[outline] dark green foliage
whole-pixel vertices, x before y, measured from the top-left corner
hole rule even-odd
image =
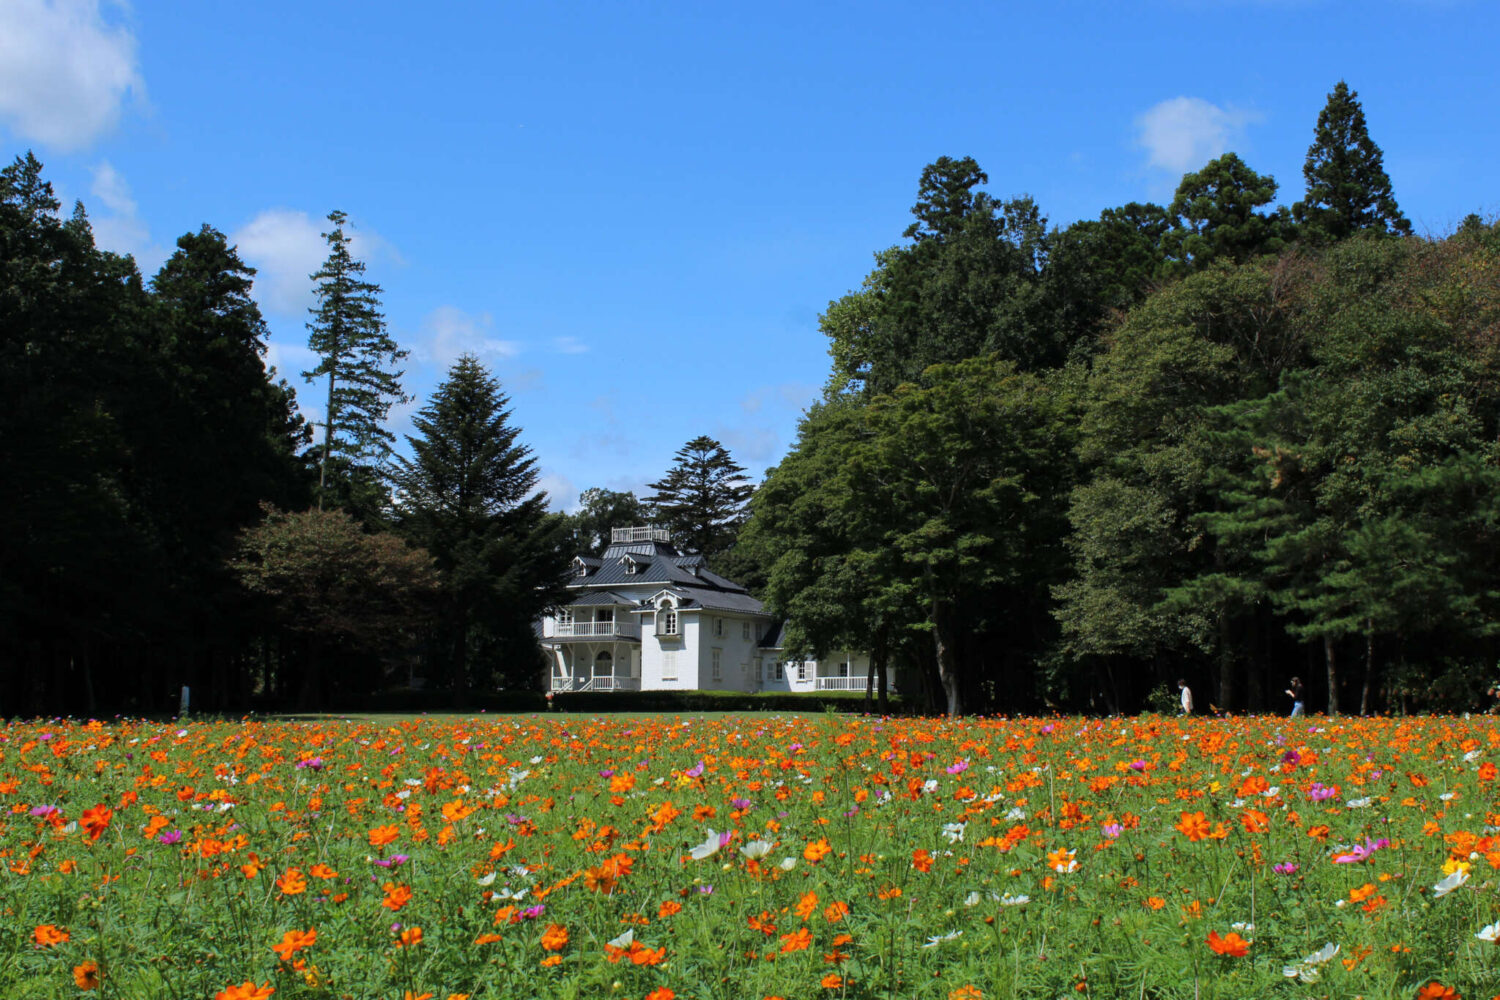
[[[647,525],[655,520],[657,512],[651,505],[643,502],[632,492],[593,487],[585,490],[580,494],[578,510],[569,516],[570,548],[576,554],[598,556],[609,546],[613,529]]]
[[[530,449],[518,441],[520,429],[510,423],[509,399],[475,357],[464,354],[413,421],[417,434],[408,437],[412,458],[398,458],[393,477],[402,532],[432,554],[442,575],[437,617],[429,633],[429,680],[464,697],[470,688],[531,686],[541,677],[540,658],[531,624],[565,594],[565,576],[571,555],[565,518],[547,512],[547,495],[536,490],[538,474]]]
[[[1159,205],[1132,203],[1103,211],[1098,219],[1078,222],[1051,236],[1050,254],[1042,288],[1045,308],[1075,356],[1091,354],[1106,324],[1143,300],[1161,278],[1166,259],[1163,242],[1172,222],[1166,210]]]
[[[1243,263],[1262,255],[1278,253],[1286,244],[1291,234],[1291,219],[1284,208],[1268,213],[1256,210],[1273,202],[1278,188],[1273,176],[1256,174],[1233,152],[1215,159],[1199,171],[1185,175],[1168,210],[1173,225],[1162,237],[1163,250],[1173,272],[1181,274],[1199,270],[1216,261]]]
[[[1341,79],[1330,94],[1318,117],[1314,140],[1308,150],[1303,172],[1307,187],[1305,198],[1293,205],[1292,212],[1306,239],[1321,243],[1337,242],[1364,231],[1385,235],[1410,234],[1411,226],[1397,205],[1389,178],[1384,169],[1382,150],[1369,138],[1364,112],[1357,95]]]
[[[702,553],[710,559],[732,548],[740,526],[747,515],[747,505],[756,488],[745,478],[745,471],[719,442],[707,436],[698,436],[679,449],[672,467],[661,480],[647,485],[655,492],[645,499],[672,533],[675,542],[686,551]]]
[[[367,534],[351,516],[335,510],[284,513],[267,506],[264,520],[242,533],[231,568],[247,591],[261,599],[275,625],[295,635],[301,649],[299,708],[317,708],[344,694],[361,694],[382,687],[414,643],[419,626],[429,618],[440,580],[429,553],[409,546],[393,533]]]
[[[913,242],[876,254],[877,268],[866,278],[863,289],[831,303],[819,323],[829,340],[834,366],[829,390],[884,394],[905,382],[918,381],[928,366],[994,353],[1029,370],[1059,363],[1067,349],[1046,322],[1039,288],[1050,249],[1045,220],[1029,197],[1001,203],[975,188],[988,179],[973,160],[943,158],[923,170],[913,224],[904,233]]]
[[[393,435],[382,425],[392,404],[408,402],[400,384],[402,372],[390,370],[409,355],[390,338],[379,305],[380,286],[363,279],[365,264],[350,254],[351,237],[345,232],[346,214],[336,210],[327,216],[333,227],[323,235],[329,246],[329,257],[311,279],[316,282],[317,305],[311,309],[309,347],[323,359],[315,368],[302,374],[305,381],[328,380],[317,493],[318,507],[335,506],[351,511],[367,524],[375,521],[380,511],[379,471],[389,457]]]

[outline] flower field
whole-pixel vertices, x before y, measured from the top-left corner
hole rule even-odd
[[[681,718],[508,717],[392,723],[14,723],[0,730],[0,989],[4,998],[388,998],[617,997],[633,1000],[760,998],[1259,997],[1490,998],[1500,994],[1500,806],[1495,799],[1500,733],[1492,719],[898,720],[828,716]]]

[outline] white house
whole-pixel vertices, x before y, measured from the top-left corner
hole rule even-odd
[[[576,556],[574,562],[573,599],[539,623],[539,639],[550,660],[550,686],[552,691],[653,690],[813,691],[866,689],[869,663],[864,654],[840,654],[820,660],[787,660],[783,658],[784,629],[745,588],[710,571],[702,555],[679,553],[665,528],[635,527],[612,530],[611,544],[601,557]]]

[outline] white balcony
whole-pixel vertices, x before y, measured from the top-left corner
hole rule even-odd
[[[623,528],[612,528],[611,543],[629,543],[649,541],[671,542],[671,538],[669,530],[661,528],[646,526]]]
[[[868,686],[868,676],[860,676],[840,677],[836,676],[820,676],[816,678],[815,688],[819,690],[836,690],[865,691]]]
[[[641,632],[639,622],[605,621],[583,622],[558,622],[555,627],[554,637],[608,638],[626,638],[639,639]]]
[[[640,690],[641,678],[629,677],[599,676],[583,678],[574,678],[554,675],[552,679],[552,690],[561,692],[572,691],[631,691]]]

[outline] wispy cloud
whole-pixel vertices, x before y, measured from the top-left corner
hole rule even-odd
[[[1259,119],[1257,114],[1232,107],[1223,108],[1200,98],[1183,96],[1161,101],[1137,118],[1137,144],[1146,150],[1148,165],[1178,175],[1197,168],[1228,151],[1242,140],[1245,126]]]
[[[91,193],[105,212],[90,211],[90,219],[97,245],[105,249],[133,256],[144,276],[149,279],[167,258],[169,252],[151,239],[149,228],[139,216],[137,204],[124,177],[107,161],[102,161],[92,169]]]
[[[324,220],[315,220],[304,211],[282,208],[263,210],[229,237],[244,260],[258,268],[252,295],[266,312],[301,317],[314,304],[314,287],[310,276],[320,268],[328,253],[328,246],[322,235],[330,224]],[[376,233],[352,221],[346,222],[346,232],[351,240],[350,251],[354,257],[367,263],[376,258],[399,263],[400,258],[394,247]]]
[[[471,354],[490,364],[516,357],[523,350],[520,342],[493,336],[493,319],[488,313],[473,315],[453,305],[445,305],[432,310],[423,321],[418,342],[413,351],[416,360],[447,369],[463,354]]]
[[[590,346],[581,342],[576,338],[568,336],[554,338],[553,347],[558,353],[569,354],[584,354],[590,351]]]
[[[99,0],[5,0],[0,3],[0,120],[19,138],[67,150],[83,149],[116,125],[127,98],[144,99],[145,87],[138,63],[136,38],[126,26],[105,20]]]

